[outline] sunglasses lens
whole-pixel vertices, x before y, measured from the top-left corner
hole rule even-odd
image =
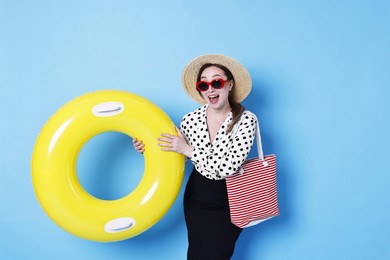
[[[209,83],[208,83],[204,81],[199,81],[197,84],[197,88],[198,90],[203,92],[208,90],[210,85],[215,89],[221,89],[224,85],[225,81],[221,79],[217,79],[215,80],[214,80]]]
[[[198,88],[199,90],[204,91],[208,90],[209,87],[207,83],[205,82],[199,82],[198,84]]]
[[[216,79],[218,80],[215,80],[211,82],[211,86],[216,89],[219,89],[223,87],[224,83],[221,79]]]

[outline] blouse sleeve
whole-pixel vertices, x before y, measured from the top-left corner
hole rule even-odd
[[[231,136],[231,140],[224,154],[221,159],[219,164],[216,169],[216,173],[221,176],[224,177],[232,175],[238,171],[240,167],[247,157],[253,145],[255,136],[256,126],[257,123],[255,118],[253,116],[246,114],[248,115],[243,115],[243,117],[239,123],[238,128],[235,133]]]

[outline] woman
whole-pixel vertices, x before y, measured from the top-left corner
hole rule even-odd
[[[189,245],[187,255],[187,260],[230,259],[233,254],[235,244],[242,230],[231,223],[225,178],[237,172],[249,153],[254,140],[256,120],[246,112],[240,103],[249,93],[251,89],[251,78],[244,66],[237,61],[227,56],[211,54],[198,57],[188,63],[182,72],[182,83],[187,94],[203,106],[185,115],[177,131],[178,135],[161,134],[159,146],[165,151],[171,151],[183,154],[190,159],[194,166],[185,190],[184,199],[184,209],[187,228]],[[135,150],[142,153],[145,148],[141,140],[133,139]]]

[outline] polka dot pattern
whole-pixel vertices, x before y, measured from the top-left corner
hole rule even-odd
[[[241,119],[230,133],[225,133],[232,119],[232,112],[225,120],[218,132],[213,143],[210,142],[206,121],[206,110],[208,106],[207,104],[189,113],[184,116],[180,125],[180,129],[188,144],[194,147],[191,160],[198,172],[210,179],[219,180],[236,173],[239,168],[248,156],[254,142],[256,125],[256,119],[245,111],[241,117]]]

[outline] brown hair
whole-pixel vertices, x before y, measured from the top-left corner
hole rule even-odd
[[[228,101],[231,107],[232,115],[233,119],[229,126],[227,130],[227,133],[231,132],[234,126],[240,119],[245,109],[241,104],[240,102],[235,101],[233,96],[233,92],[231,90],[228,97]],[[197,78],[197,81],[199,81],[201,77],[202,72],[207,68],[213,66],[217,67],[224,71],[225,74],[227,78],[227,80],[233,80],[233,88],[235,87],[233,74],[226,67],[219,64],[205,63],[199,70]],[[200,95],[202,94],[198,91]]]

